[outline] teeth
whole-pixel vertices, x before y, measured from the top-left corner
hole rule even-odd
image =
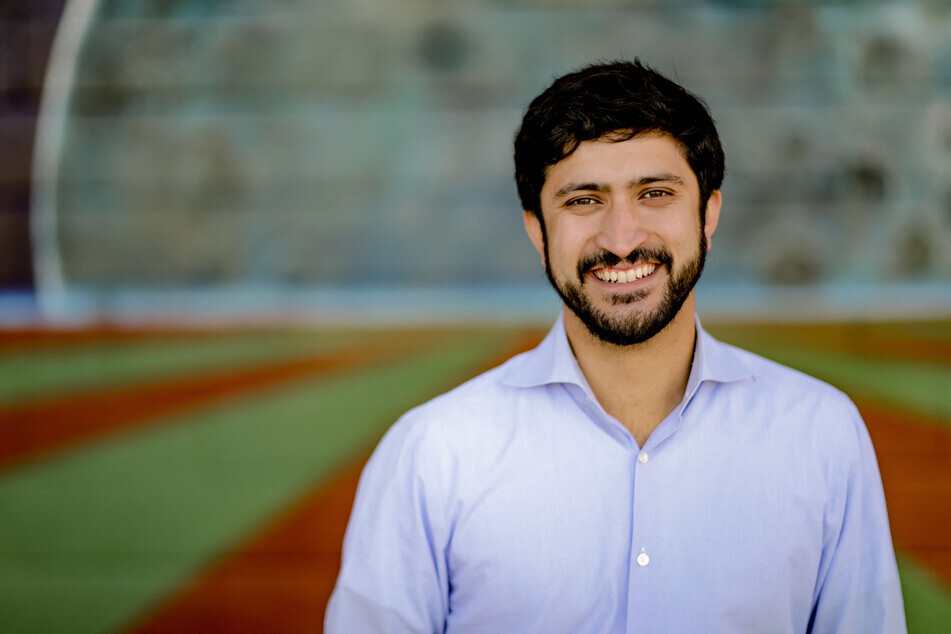
[[[656,268],[656,264],[647,264],[636,268],[624,271],[612,270],[608,271],[602,270],[595,272],[596,277],[600,280],[607,282],[624,283],[628,283],[644,277],[651,274]]]

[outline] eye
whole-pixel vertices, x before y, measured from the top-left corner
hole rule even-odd
[[[651,200],[658,199],[673,195],[669,192],[664,190],[650,190],[642,195],[642,198]]]
[[[594,205],[599,203],[598,199],[586,196],[581,197],[570,200],[565,203],[566,206],[575,206],[573,207]]]

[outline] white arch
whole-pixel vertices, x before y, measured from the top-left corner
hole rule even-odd
[[[30,221],[35,285],[40,314],[46,321],[63,321],[69,318],[56,226],[57,200],[57,187],[66,120],[81,46],[98,4],[98,0],[67,0],[52,45],[43,86],[37,122],[32,171],[32,197]]]

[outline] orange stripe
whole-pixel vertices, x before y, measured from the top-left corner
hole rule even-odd
[[[892,534],[896,546],[908,553],[937,576],[951,590],[951,542],[948,538],[951,521],[951,432],[943,422],[907,413],[881,405],[863,401],[858,404],[875,447],[884,485]]]
[[[130,627],[128,631],[138,634],[232,632],[318,633],[322,631],[324,612],[339,570],[342,541],[361,470],[366,460],[366,455],[355,462],[329,483],[303,499],[279,516],[253,538],[222,558],[219,562]],[[454,377],[437,391],[453,386],[461,380],[495,366],[515,354],[536,346],[541,334],[533,330],[524,332],[510,349],[462,377]]]
[[[416,333],[401,333],[399,337],[315,356],[195,376],[178,377],[157,383],[94,391],[33,402],[15,404],[0,408],[0,470],[112,434],[151,423],[162,417],[180,413],[212,402],[293,381],[382,362],[437,345],[443,339]]]
[[[361,471],[366,459],[362,457],[325,485],[300,501],[257,536],[243,545],[152,613],[144,616],[127,630],[138,634],[232,632],[280,632],[284,634],[322,632],[324,612],[339,570],[343,537]]]
[[[807,347],[847,353],[866,359],[873,358],[888,360],[941,363],[946,364],[951,357],[951,342],[935,338],[917,337],[913,334],[882,333],[875,324],[844,323],[840,324],[784,324],[752,325],[744,327],[724,326],[723,340],[730,341],[734,338],[728,335],[735,333],[740,346],[745,348],[744,341],[751,349],[754,344],[768,346],[776,343],[799,345]],[[711,326],[710,331],[717,335],[719,330],[716,326]],[[914,325],[907,325],[910,330]]]

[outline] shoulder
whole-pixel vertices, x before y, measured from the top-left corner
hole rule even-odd
[[[510,369],[520,363],[527,352],[519,355],[406,412],[390,428],[380,442],[374,456],[381,454],[413,461],[418,468],[426,464],[447,468],[462,454],[469,455],[491,453],[504,447],[518,418],[512,414],[518,407],[517,403],[531,397],[537,390],[509,385],[505,380]]]
[[[717,351],[717,355],[722,358],[730,358],[745,369],[754,390],[764,392],[773,398],[781,394],[791,397],[842,403],[846,406],[851,405],[850,399],[838,388],[818,378],[741,348],[709,338]]]
[[[717,419],[714,428],[731,440],[734,450],[751,449],[769,463],[763,469],[796,474],[795,486],[822,501],[834,515],[841,512],[856,477],[870,486],[879,486],[880,480],[874,448],[867,428],[858,409],[851,399],[838,388],[822,380],[753,353],[724,344],[718,344],[723,354],[728,354],[746,369],[746,379],[712,385],[703,404],[701,418],[708,420],[712,411]]]
[[[810,436],[823,438],[827,442],[834,441],[839,448],[843,444],[854,447],[866,441],[867,431],[855,404],[842,390],[820,379],[748,351],[714,340],[718,355],[727,356],[746,369],[747,380],[724,384],[725,393],[740,401],[747,410],[792,431],[807,432]]]
[[[520,366],[534,351],[530,351],[515,356],[500,365],[477,376],[409,411],[403,418],[414,421],[427,421],[423,424],[435,425],[448,424],[456,426],[468,421],[474,414],[480,421],[485,418],[486,413],[497,409],[523,393],[521,388],[511,385],[506,380],[512,368]]]

